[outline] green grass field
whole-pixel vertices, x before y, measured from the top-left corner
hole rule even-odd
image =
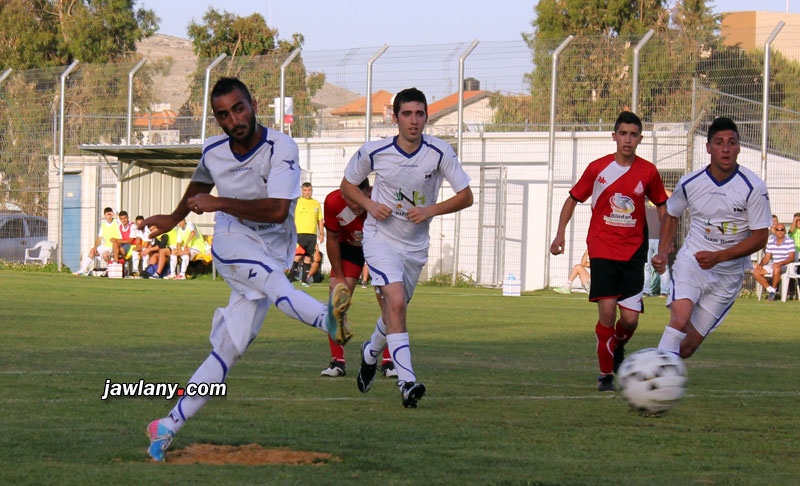
[[[319,375],[330,359],[325,334],[288,319],[272,308],[259,337],[228,376],[228,397],[213,400],[176,436],[172,450],[198,443],[235,445],[257,443],[264,447],[331,453],[342,461],[310,466],[225,466],[158,464],[147,460],[145,426],[149,421],[165,415],[174,403],[160,398],[99,400],[106,380],[129,382],[141,380],[185,383],[210,350],[208,336],[213,309],[227,304],[228,288],[221,280],[161,281],[78,278],[65,275],[0,271],[0,405],[0,484],[486,484],[579,485],[590,484],[691,485],[800,484],[800,304],[739,299],[727,321],[687,363],[690,380],[688,394],[676,408],[661,418],[647,418],[630,411],[619,396],[595,392],[596,366],[594,329],[597,308],[582,294],[563,296],[545,290],[518,298],[501,297],[498,290],[419,286],[408,313],[415,371],[429,390],[416,410],[403,409],[394,383],[380,376],[369,394],[360,394],[355,385],[359,342],[369,336],[378,308],[370,291],[357,289],[350,317],[356,336],[347,348],[348,376],[334,380]],[[663,299],[648,298],[639,331],[627,349],[655,347],[668,318]],[[310,293],[321,300],[327,297],[325,285],[316,285]]]

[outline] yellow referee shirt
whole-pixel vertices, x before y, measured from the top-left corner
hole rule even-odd
[[[307,198],[299,197],[295,210],[295,217],[296,229],[298,234],[317,234],[318,222],[323,220],[323,216],[320,203],[313,198]]]

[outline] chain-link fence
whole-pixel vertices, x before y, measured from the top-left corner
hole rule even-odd
[[[580,205],[568,229],[566,257],[545,257],[566,193],[591,160],[615,150],[610,134],[617,113],[635,106],[645,123],[645,138],[638,153],[656,164],[670,189],[684,172],[707,165],[704,130],[714,117],[725,114],[739,122],[743,147],[740,162],[758,173],[765,168],[774,213],[785,222],[800,208],[796,195],[800,179],[800,144],[793,135],[800,126],[800,30],[786,27],[779,35],[783,48],[771,51],[767,159],[762,161],[764,78],[764,52],[686,37],[672,31],[656,33],[639,51],[638,81],[634,79],[634,52],[642,36],[575,37],[558,56],[555,104],[551,107],[552,53],[565,39],[539,39],[533,47],[523,41],[481,42],[465,59],[463,126],[458,125],[459,58],[465,56],[471,42],[438,45],[390,46],[382,55],[380,46],[327,51],[305,51],[285,66],[283,91],[286,97],[286,128],[299,144],[304,179],[313,182],[318,200],[339,185],[345,165],[366,137],[366,88],[371,83],[370,138],[397,134],[391,122],[393,94],[412,85],[424,90],[429,100],[428,132],[457,145],[459,131],[464,139],[460,157],[473,181],[476,205],[462,212],[458,235],[453,214],[436,219],[431,227],[431,253],[425,276],[455,272],[487,285],[498,285],[505,274],[516,274],[526,290],[559,284],[584,251],[590,211],[588,204]],[[195,58],[189,63],[165,59],[149,61],[134,75],[130,106],[128,100],[130,63],[107,65],[82,64],[65,80],[64,147],[69,173],[81,178],[83,216],[77,230],[64,221],[64,232],[79,232],[83,254],[94,235],[103,205],[126,210],[132,215],[160,210],[177,202],[186,181],[169,181],[170,174],[140,166],[133,169],[111,157],[89,156],[79,145],[125,146],[130,122],[132,145],[200,144],[203,137],[221,133],[209,112],[203,121],[206,69],[214,59]],[[60,146],[60,78],[64,67],[11,73],[0,85],[0,211],[15,211],[48,217],[52,225],[58,223],[59,150]],[[259,121],[272,130],[280,126],[281,68],[289,53],[268,56],[225,58],[210,71],[210,86],[221,76],[237,76],[248,85],[258,106]],[[129,191],[147,191],[164,204],[140,203]],[[552,146],[549,138],[551,109],[556,111]],[[631,98],[637,81],[638,99]],[[372,59],[372,83],[367,76]],[[545,214],[553,215],[548,229]],[[546,198],[551,182],[552,199]]]

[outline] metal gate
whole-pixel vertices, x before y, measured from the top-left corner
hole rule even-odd
[[[505,261],[505,248],[507,167],[502,166],[480,166],[480,188],[478,229],[477,272],[476,280],[479,285],[498,286],[502,284]]]

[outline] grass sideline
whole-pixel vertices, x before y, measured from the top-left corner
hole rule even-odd
[[[5,386],[0,401],[0,483],[5,484],[515,484],[556,485],[615,484],[702,484],[735,485],[796,483],[800,467],[799,408],[800,328],[797,317],[800,304],[740,299],[724,324],[689,362],[690,393],[677,408],[662,418],[644,418],[630,412],[618,396],[595,392],[594,328],[597,308],[581,294],[561,296],[547,290],[505,299],[498,290],[419,286],[409,311],[414,367],[429,391],[416,410],[405,410],[393,383],[380,377],[368,395],[357,392],[358,343],[369,336],[378,309],[370,292],[357,287],[350,319],[357,337],[346,349],[348,376],[337,380],[319,376],[329,359],[326,336],[271,310],[259,337],[228,376],[228,397],[213,400],[177,435],[173,449],[198,442],[236,445],[249,443],[334,454],[343,460],[322,466],[221,466],[153,464],[146,459],[145,425],[172,407],[165,399],[100,399],[106,380],[133,382],[141,379],[184,383],[210,350],[208,335],[213,308],[224,306],[230,293],[222,280],[159,281],[83,278],[54,274],[0,271],[0,380]],[[639,329],[628,351],[656,345],[668,316],[661,298],[648,298]],[[310,294],[324,300],[327,288],[321,284],[310,287]]]

